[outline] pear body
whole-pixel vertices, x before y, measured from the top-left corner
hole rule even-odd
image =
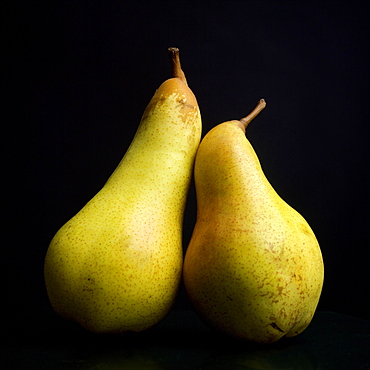
[[[50,244],[45,258],[44,271],[47,292],[51,303],[56,312],[68,319],[75,321],[93,332],[112,333],[144,330],[156,324],[168,313],[174,302],[181,277],[183,259],[182,248],[182,226],[184,210],[196,152],[201,136],[201,118],[196,98],[186,84],[178,78],[171,78],[161,85],[146,108],[135,136],[125,155],[102,189],[70,220],[57,232]]]
[[[271,343],[283,337],[297,335],[308,326],[316,309],[323,285],[323,261],[319,245],[313,232],[304,218],[284,201],[279,196],[265,177],[256,154],[237,121],[229,121],[215,127],[204,137],[197,152],[194,171],[197,200],[197,218],[192,237],[186,252],[183,271],[185,287],[191,303],[202,319],[215,328],[232,336],[260,343]]]

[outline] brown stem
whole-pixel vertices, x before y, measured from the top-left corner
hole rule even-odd
[[[266,107],[266,103],[264,99],[260,99],[256,106],[252,111],[251,113],[250,113],[245,117],[239,120],[240,124],[240,127],[245,131],[250,122]]]
[[[169,50],[168,51],[171,63],[172,71],[172,77],[181,79],[187,86],[187,81],[184,73],[182,69],[181,70],[181,65],[179,55],[179,49],[175,47],[171,47],[167,49]]]

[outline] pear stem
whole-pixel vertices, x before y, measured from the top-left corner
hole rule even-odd
[[[264,99],[260,99],[256,106],[252,111],[251,113],[250,113],[245,117],[239,120],[240,124],[239,126],[245,131],[250,122],[266,107],[266,103]]]
[[[172,77],[174,78],[178,78],[187,85],[187,81],[184,73],[181,67],[180,59],[179,54],[179,49],[175,47],[172,47],[168,48],[168,53],[170,58],[172,71]]]

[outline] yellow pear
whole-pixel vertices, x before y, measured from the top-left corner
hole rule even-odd
[[[184,210],[196,152],[201,138],[201,117],[196,98],[188,86],[180,64],[178,48],[169,48],[173,77],[167,80],[160,86],[147,106],[132,142],[120,163],[103,187],[84,207],[57,232],[50,244],[45,258],[44,273],[47,291],[51,304],[57,313],[94,332],[117,333],[128,331],[142,331],[156,324],[166,315],[173,305],[181,278],[183,258],[182,249],[182,226]]]
[[[201,318],[211,326],[232,336],[260,343],[271,343],[283,337],[296,336],[308,326],[316,309],[323,285],[323,260],[317,239],[305,219],[279,196],[265,177],[256,154],[245,134],[246,125],[267,105],[262,98],[252,113],[240,121],[232,120],[218,125],[208,132],[200,144],[196,157],[194,171],[197,201],[197,219],[185,257],[183,272],[185,288],[193,306]]]

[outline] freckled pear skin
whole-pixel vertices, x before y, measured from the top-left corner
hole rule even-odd
[[[94,332],[117,333],[128,331],[142,331],[158,323],[168,312],[174,303],[181,277],[183,259],[182,248],[182,226],[185,204],[192,173],[194,160],[201,136],[201,116],[195,96],[189,88],[181,68],[177,48],[169,48],[174,77],[164,82],[158,89],[145,110],[133,141],[116,169],[104,186],[80,211],[59,230],[52,240],[46,255],[44,271],[47,291],[51,304],[56,312],[66,318],[77,322],[84,327]]]
[[[193,306],[201,318],[211,326],[232,336],[259,343],[272,343],[284,336],[289,337],[301,333],[309,324],[317,307],[323,284],[323,262],[319,245],[313,232],[303,217],[280,198],[265,177],[256,154],[245,135],[245,127],[266,105],[262,99],[253,112],[243,120],[225,122],[213,128],[202,140],[197,153],[194,171],[198,210],[196,224],[185,257],[183,272],[185,288]]]

